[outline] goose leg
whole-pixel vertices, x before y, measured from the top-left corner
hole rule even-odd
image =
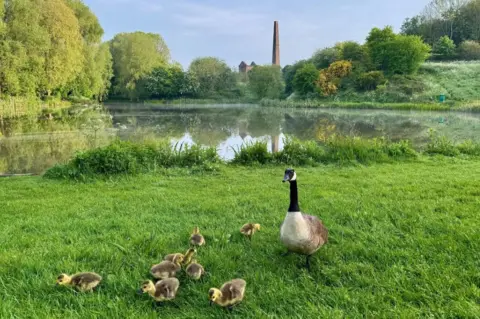
[[[306,260],[306,264],[305,266],[308,271],[310,271],[310,259],[312,255],[307,255]]]

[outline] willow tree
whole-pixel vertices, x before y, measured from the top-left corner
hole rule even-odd
[[[63,91],[64,95],[72,94],[78,96],[100,100],[107,94],[112,76],[112,58],[109,50],[108,45],[100,45],[102,36],[104,32],[97,18],[89,8],[81,0],[67,0],[67,4],[74,12],[79,24],[80,32],[82,36],[82,47],[83,61],[81,70],[73,80],[67,84]]]
[[[45,55],[45,75],[42,79],[41,86],[48,94],[53,90],[66,84],[74,78],[81,70],[83,62],[83,49],[82,40],[79,23],[72,9],[62,0],[35,0],[41,14],[40,21],[41,25],[48,34],[48,48]]]
[[[167,46],[162,37],[158,34],[139,32],[133,33],[125,33],[117,34],[113,39],[110,44],[111,51],[113,59],[114,79],[113,88],[113,95],[117,97],[134,99],[138,98],[141,94],[137,88],[137,83],[155,68],[167,64],[170,59],[170,54]]]

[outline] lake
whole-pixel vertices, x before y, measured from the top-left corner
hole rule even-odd
[[[268,142],[268,149],[274,152],[282,149],[284,136],[293,136],[303,140],[321,140],[333,134],[352,135],[368,138],[386,137],[393,141],[407,139],[411,141],[415,148],[420,149],[428,142],[428,129],[433,129],[455,141],[471,140],[480,141],[480,114],[462,113],[374,110],[264,108],[253,105],[213,105],[161,106],[126,103],[116,103],[98,107],[76,107],[53,114],[43,114],[33,117],[11,118],[0,119],[0,174],[23,173],[40,173],[57,163],[66,162],[78,151],[105,145],[117,138],[125,140],[140,141],[156,139],[168,139],[173,146],[184,144],[197,144],[216,147],[221,158],[228,160],[233,158],[235,149],[246,143],[261,140]]]

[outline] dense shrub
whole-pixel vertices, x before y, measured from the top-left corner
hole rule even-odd
[[[426,153],[432,155],[436,154],[448,156],[456,156],[460,154],[459,150],[452,141],[445,136],[439,136],[435,131],[431,130],[429,134],[429,141],[426,148]]]
[[[393,143],[383,138],[377,139],[364,139],[357,137],[353,137],[332,135],[323,143],[312,141],[303,142],[296,139],[286,138],[283,150],[274,154],[268,153],[267,144],[263,142],[259,142],[244,146],[240,150],[236,152],[235,158],[232,163],[245,165],[254,164],[266,164],[270,163],[274,164],[303,165],[314,165],[324,163],[361,163],[365,164],[379,162],[388,162],[413,158],[417,157],[417,152],[412,148],[408,142],[404,141]]]
[[[266,164],[271,162],[273,157],[271,153],[268,150],[266,142],[256,141],[256,142],[243,145],[237,150],[234,149],[235,155],[232,161],[233,164]]]
[[[323,162],[325,155],[325,151],[317,142],[313,141],[302,142],[297,139],[291,138],[287,138],[285,141],[284,147],[282,151],[274,154],[276,162],[293,165],[312,165]]]
[[[459,45],[458,49],[459,57],[463,60],[480,60],[480,43],[475,41],[464,41]]]
[[[453,40],[451,39],[447,36],[443,36],[437,41],[433,47],[433,53],[436,57],[436,59],[443,60],[448,60],[454,58],[454,57],[456,53],[456,46]]]
[[[370,71],[372,72],[367,72],[362,74],[357,78],[356,83],[356,87],[360,90],[367,91],[371,90],[375,90],[379,85],[382,85],[386,83],[386,80],[384,75],[383,72],[379,71]]]
[[[87,176],[98,175],[104,175],[133,174],[154,171],[159,168],[172,167],[190,167],[213,164],[219,161],[219,159],[215,148],[204,148],[195,145],[191,146],[183,145],[173,148],[168,143],[152,144],[139,144],[122,141],[117,141],[105,147],[98,148],[79,153],[68,163],[64,165],[57,165],[50,169],[45,173],[45,177],[50,178],[65,178],[80,179]]]
[[[317,91],[316,82],[318,80],[319,72],[316,68],[314,64],[308,63],[296,71],[293,81],[293,87],[296,93],[302,96],[306,96],[306,95],[314,93]]]

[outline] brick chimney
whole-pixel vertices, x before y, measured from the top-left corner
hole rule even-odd
[[[280,65],[280,49],[279,36],[279,32],[278,21],[274,21],[274,25],[273,42],[272,62],[273,65]]]

